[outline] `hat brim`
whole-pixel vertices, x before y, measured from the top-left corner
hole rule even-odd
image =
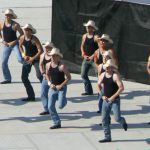
[[[30,29],[32,32],[32,34],[36,34],[36,29],[27,27],[23,27],[21,28],[25,30],[26,29]]]
[[[105,40],[107,41],[111,44],[113,44],[113,40],[111,39],[101,38],[97,38],[98,41]]]
[[[98,30],[98,27],[92,25],[86,24],[88,23],[83,23],[83,26],[88,27],[90,27],[88,26],[95,28],[93,29]]]
[[[63,55],[60,53],[51,53],[51,51],[49,55],[54,56],[52,55],[56,55],[60,57],[61,58],[63,58]]]
[[[4,15],[12,15],[12,19],[17,19],[17,15],[15,13],[11,14],[13,13],[4,13]]]

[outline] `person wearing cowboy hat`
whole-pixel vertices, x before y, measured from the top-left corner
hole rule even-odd
[[[118,59],[116,54],[113,48],[112,47],[113,41],[108,34],[104,34],[99,38],[97,38],[98,45],[98,49],[95,51],[94,56],[94,63],[95,63],[97,67],[97,69],[99,65],[103,63],[103,52],[104,54],[107,50],[109,53],[110,58],[111,56],[111,60],[112,58],[117,66],[118,64]]]
[[[58,101],[58,105],[60,109],[64,108],[66,106],[67,102],[66,94],[67,90],[67,84],[71,79],[71,77],[70,73],[67,68],[66,65],[61,62],[61,59],[63,56],[57,48],[53,48],[50,53],[51,57],[51,62],[46,65],[46,75],[48,82],[49,87],[48,102],[48,109],[51,116],[52,122],[53,120],[54,125],[49,128],[52,129],[56,129],[61,128],[61,121],[56,110],[55,106],[57,99]]]
[[[125,131],[127,131],[128,126],[124,117],[121,117],[120,106],[120,96],[119,96],[122,92],[124,90],[124,86],[119,74],[113,71],[113,68],[116,67],[112,60],[110,59],[111,60],[107,60],[107,61],[104,65],[105,72],[102,73],[99,78],[98,83],[100,92],[101,94],[102,86],[103,83],[103,93],[102,100],[103,98],[102,113],[102,126],[104,131],[105,137],[104,139],[99,141],[101,143],[107,142],[111,142],[111,138],[110,121],[110,116],[111,108],[115,117],[116,122],[119,122],[122,126]]]
[[[96,42],[98,37],[95,33],[96,29],[97,31],[98,29],[96,26],[94,21],[93,20],[89,20],[88,22],[83,24],[84,27],[85,25],[87,32],[88,33],[83,34],[82,38],[81,47],[81,52],[83,59],[81,69],[81,76],[83,80],[85,91],[86,92],[81,94],[84,95],[92,95],[93,93],[93,89],[90,81],[88,77],[89,70],[93,67],[95,70],[95,66],[93,61],[94,55],[95,50],[98,48],[97,42]]]
[[[40,55],[40,61],[39,65],[40,71],[43,76],[43,78],[41,86],[41,100],[43,105],[44,111],[39,114],[41,115],[45,115],[49,114],[48,107],[48,92],[49,88],[48,83],[46,79],[46,64],[50,62],[51,60],[50,53],[53,47],[55,47],[53,43],[51,42],[47,42],[43,44],[44,48],[45,51]]]
[[[35,94],[32,86],[28,78],[32,67],[33,65],[36,71],[36,75],[40,82],[42,82],[43,77],[39,69],[39,61],[40,55],[43,51],[42,45],[41,44],[39,40],[34,34],[36,33],[36,29],[30,24],[27,24],[23,27],[24,31],[24,35],[21,36],[19,42],[19,47],[23,57],[25,61],[25,63],[23,63],[22,72],[22,77],[21,75],[22,81],[23,83],[26,89],[26,90],[28,97],[24,99],[21,100],[26,101],[35,101]]]
[[[5,20],[4,22],[0,22],[0,31],[2,31],[2,33],[0,33],[1,42],[3,46],[2,59],[2,70],[4,78],[4,81],[0,82],[2,84],[6,84],[11,83],[12,78],[11,75],[8,65],[8,63],[9,57],[12,51],[14,51],[17,57],[18,62],[23,63],[23,59],[19,50],[18,41],[18,40],[23,34],[23,32],[19,24],[20,23],[14,22],[16,21],[12,20],[17,18],[17,16],[12,9],[8,9],[4,11],[5,16]],[[19,34],[18,38],[17,36],[17,31]]]

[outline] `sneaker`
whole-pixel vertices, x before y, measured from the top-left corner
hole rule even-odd
[[[57,129],[61,128],[61,127],[60,123],[59,125],[54,125],[49,128],[51,129]]]
[[[125,131],[127,131],[128,127],[127,123],[125,122],[122,126]]]
[[[102,139],[104,140],[99,140],[100,144],[101,143],[111,142],[111,139]]]
[[[85,92],[86,93],[81,93],[81,95],[84,95],[82,96],[87,95],[93,95],[93,93],[89,93]]]
[[[0,82],[0,84],[10,84],[12,82],[10,81],[6,81],[8,80]]]
[[[35,98],[23,98],[22,101],[28,102],[29,101],[35,101]]]
[[[50,113],[48,111],[44,111],[39,114],[40,115],[46,115]]]

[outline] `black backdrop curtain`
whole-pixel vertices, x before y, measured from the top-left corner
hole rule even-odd
[[[148,73],[147,75],[146,67],[148,56],[150,53],[150,6],[119,1],[107,0],[53,0],[52,7],[52,40],[56,46],[60,49],[64,56],[64,58],[67,62],[71,71],[76,73],[80,73],[81,61],[82,61],[80,49],[81,39],[83,33],[85,33],[85,29],[82,24],[90,19],[94,20],[99,29],[98,32],[99,35],[106,33],[110,35],[114,41],[114,49],[116,50],[119,60],[119,70],[122,76],[126,79],[134,81],[143,83],[150,84],[150,79]]]

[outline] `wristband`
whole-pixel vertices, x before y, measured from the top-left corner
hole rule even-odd
[[[25,58],[25,53],[24,52],[21,53],[23,58],[24,56]]]
[[[51,82],[49,80],[48,83],[49,87],[51,84]]]
[[[3,41],[2,37],[0,40],[0,43],[4,42]]]
[[[44,75],[46,73],[44,72],[41,74]]]

